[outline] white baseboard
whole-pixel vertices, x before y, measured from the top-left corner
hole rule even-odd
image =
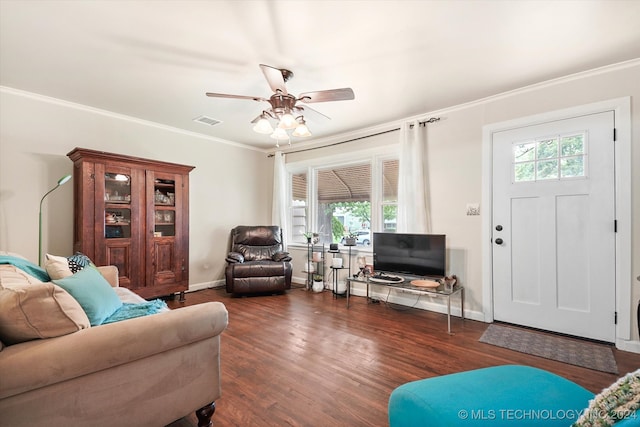
[[[636,353],[640,353],[640,341],[634,340],[622,340],[618,339],[615,344],[617,349],[624,351],[626,351]]]
[[[190,283],[189,288],[186,292],[193,292],[206,289],[222,287],[226,285],[224,280],[214,280],[216,281],[204,282],[195,284],[191,284]]]
[[[301,277],[292,277],[292,284],[303,285],[303,287],[306,283],[307,277],[305,276]]]

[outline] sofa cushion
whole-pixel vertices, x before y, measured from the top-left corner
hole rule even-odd
[[[61,279],[73,275],[69,267],[69,264],[67,258],[62,256],[57,256],[49,254],[45,254],[45,268],[52,280]]]
[[[0,288],[8,288],[18,286],[22,286],[28,284],[37,284],[42,283],[42,281],[13,265],[7,264],[2,264],[0,267]]]
[[[92,266],[93,264],[87,256],[77,251],[74,255],[67,257],[51,255],[52,254],[46,254],[45,259],[45,268],[52,280],[61,279],[73,275],[87,266]]]
[[[24,258],[11,255],[0,255],[0,265],[11,265],[18,268],[28,274],[39,280],[37,281],[47,282],[51,280],[45,269],[35,264]]]
[[[72,295],[84,310],[92,326],[100,325],[104,320],[113,314],[116,310],[122,306],[122,303],[115,291],[99,272],[96,268],[84,268],[73,275],[62,279],[52,281]]]
[[[75,299],[64,290],[52,283],[27,283],[0,288],[0,340],[8,345],[41,338],[50,338],[68,334],[89,327],[90,323],[84,311]]]

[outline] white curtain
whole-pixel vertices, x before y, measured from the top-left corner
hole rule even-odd
[[[426,148],[426,128],[419,125],[418,121],[403,123],[400,130],[400,151],[399,162],[398,195],[397,232],[412,233],[431,233],[431,224],[428,203],[429,199]]]
[[[283,236],[283,249],[287,247],[288,236],[287,235],[288,231],[287,184],[287,175],[285,167],[285,156],[280,150],[274,154],[273,191],[272,214],[272,224],[281,226]]]

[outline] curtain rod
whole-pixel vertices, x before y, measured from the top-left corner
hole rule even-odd
[[[397,131],[400,130],[400,127],[364,136],[351,139],[344,141],[334,143],[321,146],[285,152],[284,154],[288,154],[304,152],[334,146],[356,141]],[[439,121],[441,117],[432,117],[428,119],[423,121],[419,121],[418,124],[424,127],[429,123],[433,123]],[[268,158],[276,156],[272,153],[267,155]],[[414,124],[410,124],[410,128],[413,128]]]

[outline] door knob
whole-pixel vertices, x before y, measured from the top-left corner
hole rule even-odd
[[[494,228],[498,231],[502,231],[503,229],[504,228],[500,225],[498,225]]]
[[[503,239],[499,238],[497,238],[496,240],[495,238],[495,243],[499,245],[501,245],[503,243]]]

